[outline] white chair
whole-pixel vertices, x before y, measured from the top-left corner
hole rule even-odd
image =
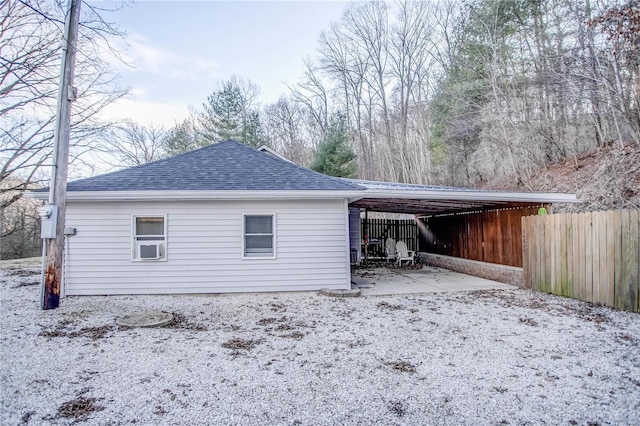
[[[406,243],[402,241],[398,241],[396,245],[396,249],[397,261],[398,266],[401,266],[403,261],[409,261],[412,266],[415,262],[414,258],[415,252],[407,249]]]
[[[390,237],[386,239],[385,244],[385,250],[386,260],[389,261],[396,258],[396,241],[392,238]]]

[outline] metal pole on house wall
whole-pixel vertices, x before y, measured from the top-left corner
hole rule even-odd
[[[43,255],[46,254],[46,262],[43,266],[43,273],[42,309],[56,309],[59,305],[62,275],[62,264],[64,249],[64,233],[66,204],[66,193],[70,131],[71,103],[75,100],[77,93],[73,86],[73,82],[81,0],[69,0],[66,16],[60,79],[59,85],[55,128],[54,133],[53,162],[51,182],[49,192],[49,205],[53,207],[48,209],[44,216],[53,222],[51,235],[45,235],[43,230]]]

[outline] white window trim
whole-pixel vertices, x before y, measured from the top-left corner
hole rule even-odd
[[[165,262],[168,258],[168,214],[132,214],[131,217],[131,249],[131,262]],[[164,225],[164,239],[162,242],[164,249],[164,255],[158,259],[140,259],[137,254],[138,242],[136,239],[136,217],[162,217]]]
[[[242,231],[241,258],[244,260],[263,260],[268,259],[272,260],[277,258],[277,218],[276,213],[244,213],[242,216]],[[246,234],[245,235],[246,217],[248,216],[271,216],[272,218],[273,249],[273,253],[271,255],[259,256],[245,256]]]

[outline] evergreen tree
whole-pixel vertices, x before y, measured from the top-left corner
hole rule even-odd
[[[356,156],[349,142],[349,134],[344,115],[338,114],[331,119],[325,136],[317,150],[311,168],[316,171],[331,176],[353,178],[356,173],[356,165],[354,160]]]
[[[233,76],[229,81],[225,82],[220,89],[208,96],[207,102],[203,104],[204,111],[199,115],[200,136],[211,143],[229,139],[234,139],[253,147],[258,147],[268,142],[255,101],[258,91],[255,85]]]
[[[169,129],[164,139],[164,149],[167,157],[171,157],[183,153],[203,147],[210,143],[209,141],[198,138],[193,121],[190,119],[186,119],[180,124],[176,124],[173,128]]]

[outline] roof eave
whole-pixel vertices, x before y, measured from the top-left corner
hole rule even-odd
[[[392,198],[399,199],[432,200],[446,200],[492,202],[496,201],[509,202],[554,203],[580,203],[575,194],[561,193],[537,193],[473,191],[416,191],[376,190],[369,189],[365,190],[282,190],[264,191],[212,190],[208,191],[196,190],[150,191],[67,191],[67,201],[123,201],[138,200],[145,201],[178,200],[213,200],[272,199],[329,199],[344,198],[352,202],[365,198],[376,199]],[[48,199],[48,192],[26,192],[27,197],[42,200]]]
[[[175,190],[171,191],[68,191],[66,197],[68,202],[81,201],[155,201],[202,200],[251,200],[272,199],[285,200],[308,199],[347,199],[352,202],[363,197],[363,191],[357,190],[334,191],[330,190],[308,190],[304,191],[296,190],[254,191],[226,191],[214,190],[210,191],[196,190]],[[27,192],[26,197],[42,200],[48,199],[48,192]]]
[[[444,191],[440,190],[430,191],[417,191],[377,190],[369,189],[365,191],[365,198],[387,198],[427,200],[448,200],[471,201],[485,201],[522,202],[545,203],[581,203],[582,201],[577,199],[575,194],[561,193],[549,193],[533,192],[529,193],[519,192],[500,192],[478,191]]]

